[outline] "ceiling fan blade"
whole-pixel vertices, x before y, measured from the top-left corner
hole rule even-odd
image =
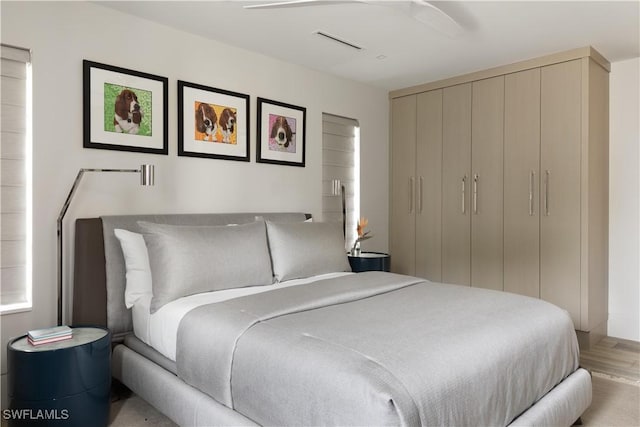
[[[462,33],[463,29],[459,23],[446,13],[436,6],[429,2],[424,0],[412,0],[411,11],[413,18],[420,22],[430,26],[439,32],[449,37],[454,38],[458,36]]]
[[[287,1],[282,1],[248,5],[243,6],[244,9],[267,9],[290,8],[296,7],[319,6],[339,4],[359,2],[355,0],[309,0],[289,0]]]

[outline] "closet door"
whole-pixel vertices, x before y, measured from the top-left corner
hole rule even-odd
[[[541,71],[541,162],[542,200],[540,224],[540,297],[569,311],[576,327],[580,326],[580,261],[581,227],[581,97],[582,80],[580,59],[544,67]]]
[[[470,285],[471,281],[470,261],[470,236],[471,152],[471,83],[443,88],[443,127],[442,214],[442,282],[464,285]]]
[[[441,221],[442,175],[442,89],[419,94],[417,98],[417,148],[416,155],[417,167],[416,236],[416,256],[415,275],[434,281],[442,282],[441,257],[442,225]]]
[[[406,96],[392,100],[392,160],[391,217],[390,250],[393,261],[392,268],[394,272],[411,275],[415,275],[415,204],[415,192],[416,180],[415,176],[416,130],[416,95]]]
[[[540,208],[539,199],[540,187],[540,68],[505,75],[504,169],[504,291],[540,298],[539,258],[540,254],[539,240]]]
[[[504,115],[504,75],[493,78],[477,81],[472,83],[472,156],[471,195],[471,286],[499,290],[503,290],[503,155]]]

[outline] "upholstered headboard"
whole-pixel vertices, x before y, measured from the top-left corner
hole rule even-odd
[[[124,258],[119,242],[114,234],[114,229],[120,228],[140,233],[137,221],[146,221],[162,224],[183,225],[211,225],[242,224],[252,222],[258,217],[277,222],[295,222],[307,220],[311,215],[303,213],[231,213],[227,214],[179,214],[107,216],[98,218],[80,219],[76,220],[74,270],[73,315],[72,325],[97,325],[109,327],[115,341],[132,331],[132,319],[131,310],[127,309],[124,304],[125,272]]]

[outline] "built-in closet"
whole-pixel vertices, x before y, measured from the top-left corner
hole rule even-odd
[[[393,271],[443,282],[507,291],[543,299],[566,309],[574,322],[582,346],[586,347],[606,333],[607,312],[608,204],[608,75],[611,64],[592,48],[587,47],[414,87],[391,92],[391,198],[390,247]]]

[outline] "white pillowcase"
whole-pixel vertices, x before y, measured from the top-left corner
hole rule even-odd
[[[121,229],[114,229],[114,233],[120,242],[124,257],[126,269],[125,304],[127,308],[131,308],[142,296],[148,295],[153,296],[151,271],[150,266],[147,248],[143,236],[140,234]]]

